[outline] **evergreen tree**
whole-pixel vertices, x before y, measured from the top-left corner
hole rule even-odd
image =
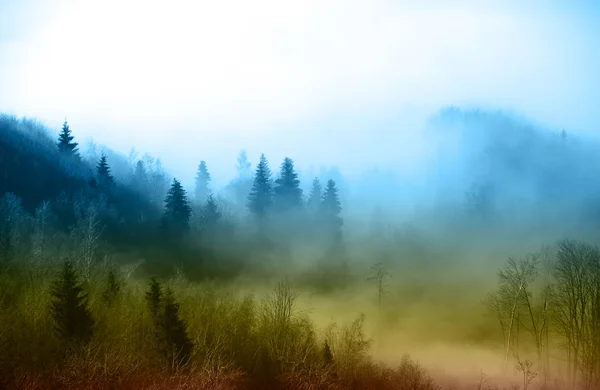
[[[145,164],[141,159],[136,164],[134,171],[131,177],[131,183],[134,188],[141,193],[146,194],[149,189],[149,180],[148,175]]]
[[[71,262],[66,260],[58,279],[54,283],[51,290],[51,294],[54,298],[51,307],[52,314],[55,324],[55,329],[59,337],[65,341],[70,342],[86,342],[91,339],[93,332],[94,321],[87,307],[87,297],[78,281],[75,271]]]
[[[189,221],[191,214],[191,208],[188,202],[186,193],[178,180],[174,178],[170,188],[165,199],[165,207],[163,219],[163,226],[171,233],[179,234],[188,230],[189,226]]]
[[[332,238],[335,244],[339,244],[341,241],[341,228],[343,224],[343,220],[340,215],[341,213],[341,204],[339,200],[338,191],[336,187],[335,181],[330,179],[327,183],[327,185],[323,194],[320,210],[321,217],[328,235]]]
[[[104,301],[110,308],[118,298],[120,293],[121,287],[117,280],[115,272],[112,270],[110,270],[107,277],[107,281],[105,289],[102,295]]]
[[[221,217],[221,213],[218,208],[218,206],[211,193],[208,198],[203,208],[202,214],[205,227],[211,228],[215,226],[218,222]]]
[[[163,296],[162,287],[158,281],[154,278],[151,278],[149,286],[149,290],[145,294],[145,298],[150,312],[153,320],[158,323],[159,318],[159,314]]]
[[[248,199],[248,207],[251,213],[253,213],[257,218],[262,219],[266,216],[272,204],[273,200],[271,177],[271,172],[264,154],[261,154],[260,160],[256,169],[252,187]]]
[[[149,285],[149,289],[145,294],[145,298],[154,323],[156,340],[158,344],[158,350],[168,362],[177,366],[184,364],[189,360],[193,349],[193,344],[187,333],[187,325],[180,317],[179,308],[179,304],[175,301],[172,290],[168,288],[163,292],[161,284],[154,278],[152,278]]]
[[[65,120],[61,131],[59,137],[57,145],[60,152],[65,155],[70,156],[78,156],[78,143],[73,142],[74,137],[71,135],[71,131],[68,124],[66,120]]]
[[[280,172],[280,177],[275,181],[274,194],[274,201],[275,205],[279,211],[287,211],[295,209],[299,209],[302,205],[302,190],[300,187],[300,182],[298,179],[298,175],[295,170],[293,160],[290,158],[286,157],[281,165]]]
[[[179,311],[179,305],[175,300],[172,290],[168,287],[163,298],[162,316],[159,328],[159,341],[164,355],[167,361],[174,365],[174,368],[187,363],[191,356],[193,349],[193,343],[189,337],[187,331],[187,325],[183,319],[181,319]]]
[[[322,196],[322,186],[318,177],[315,177],[313,180],[311,189],[307,203],[308,209],[312,212],[317,213],[320,207]]]
[[[196,204],[200,205],[205,203],[210,193],[209,184],[211,180],[211,176],[207,169],[205,161],[201,161],[198,167],[197,174],[195,180],[195,192]]]
[[[98,183],[102,186],[108,187],[114,184],[114,179],[111,173],[111,171],[107,161],[106,155],[103,152],[97,166],[97,179]]]
[[[249,160],[248,161],[247,153],[245,149],[242,149],[238,155],[236,168],[238,173],[238,177],[242,179],[249,178],[251,175],[251,164]]]

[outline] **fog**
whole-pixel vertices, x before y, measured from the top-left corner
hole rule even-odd
[[[113,375],[141,384],[162,360],[143,336],[158,332],[147,312],[148,280],[155,276],[175,297],[194,354],[187,363],[207,376],[243,372],[254,386],[275,378],[296,389],[287,374],[310,378],[315,369],[334,388],[363,387],[391,374],[371,361],[397,366],[408,352],[444,387],[455,380],[462,389],[475,384],[483,371],[506,385],[522,378],[514,365],[531,359],[540,375],[534,385],[593,389],[600,379],[600,301],[600,116],[597,111],[600,100],[600,8],[595,2],[511,1],[370,1],[136,1],[0,0],[0,319],[0,346],[8,345],[0,356],[0,383],[19,383],[18,373],[83,372],[66,364],[54,370],[52,356],[64,334],[54,334],[58,314],[39,314],[62,263],[72,261],[98,324],[90,345],[106,361],[122,362]],[[124,294],[109,305],[104,288],[107,273]],[[581,307],[565,298],[575,285],[591,304]],[[569,309],[581,316],[583,331],[560,315]],[[306,363],[332,360],[337,364],[332,378],[329,370]],[[281,324],[268,319],[281,309],[289,315]],[[242,149],[250,161],[245,170],[236,166]],[[74,151],[62,124],[68,125],[80,151]],[[74,361],[96,363],[73,349]],[[266,162],[273,176],[260,181]],[[101,374],[98,383],[113,383],[110,375]],[[322,188],[310,197],[317,177]],[[163,379],[178,377],[165,368]]]
[[[418,6],[406,1],[307,1],[299,2],[257,1],[191,2],[98,1],[81,3],[27,0],[18,2],[2,1],[0,53],[0,106],[4,112],[37,117],[57,129],[66,117],[81,139],[88,137],[126,154],[131,147],[160,157],[174,174],[190,185],[199,159],[209,161],[217,180],[224,185],[235,172],[233,162],[240,148],[246,148],[253,163],[263,151],[275,162],[292,154],[300,169],[336,164],[347,174],[359,175],[365,166],[411,167],[427,141],[421,138],[422,122],[442,107],[452,105],[510,110],[552,127],[571,131],[593,133],[600,125],[595,112],[600,93],[598,77],[600,36],[595,23],[599,14],[594,2],[574,2],[569,7],[559,2],[492,2],[460,1],[448,6],[439,1],[420,2]]]

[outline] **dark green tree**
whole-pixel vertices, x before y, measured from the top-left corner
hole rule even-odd
[[[277,210],[283,212],[301,208],[303,192],[300,186],[300,182],[297,174],[294,168],[294,164],[291,158],[286,157],[281,165],[279,178],[275,180],[274,195],[274,204]]]
[[[342,210],[335,181],[331,179],[327,181],[327,185],[323,194],[320,209],[320,213],[326,234],[333,240],[334,244],[339,244],[341,241],[341,228],[343,224],[343,220],[340,215]]]
[[[74,137],[71,135],[71,131],[68,124],[66,120],[65,120],[61,131],[59,137],[57,145],[60,152],[65,155],[70,156],[78,156],[78,143],[73,142]]]
[[[97,180],[99,185],[107,187],[111,187],[114,183],[114,179],[111,173],[111,171],[107,161],[106,155],[103,152],[97,166],[96,171]]]
[[[206,161],[201,161],[198,168],[195,180],[195,194],[196,204],[200,205],[206,202],[210,194],[210,190],[209,185],[211,180],[211,176],[207,169]]]
[[[51,294],[54,299],[51,305],[52,316],[55,323],[55,330],[58,336],[65,342],[80,342],[85,343],[89,341],[93,334],[94,321],[90,312],[87,307],[87,296],[79,282],[72,263],[70,261],[66,261],[58,278],[53,284],[51,290]]]
[[[155,322],[159,322],[159,314],[163,296],[162,287],[160,283],[155,278],[151,278],[148,291],[145,294],[145,299],[152,317]]]
[[[248,210],[252,213],[260,220],[264,219],[271,207],[273,202],[273,195],[271,179],[271,172],[268,163],[264,154],[261,154],[260,160],[257,166],[251,190],[248,199]]]
[[[116,302],[119,297],[121,289],[121,286],[117,279],[115,272],[112,270],[110,270],[107,276],[106,286],[102,295],[102,298],[109,308]]]
[[[169,362],[176,368],[187,363],[189,360],[193,351],[193,343],[189,337],[187,331],[187,325],[184,320],[180,317],[179,305],[175,300],[172,290],[167,288],[163,298],[162,317],[159,327],[160,333],[159,339],[163,353],[167,361]]]
[[[318,177],[315,177],[313,180],[311,190],[308,197],[307,206],[311,212],[316,213],[319,211],[322,198],[322,186]]]
[[[193,348],[193,344],[187,333],[187,326],[184,320],[180,318],[179,305],[175,300],[172,290],[168,288],[163,292],[161,284],[153,277],[150,282],[149,289],[145,294],[145,298],[154,323],[155,333],[158,349],[162,356],[175,368],[187,362],[191,356]]]
[[[191,214],[191,208],[188,202],[186,192],[183,188],[178,180],[174,178],[171,186],[167,193],[165,200],[165,206],[163,218],[163,227],[169,232],[175,234],[180,234],[189,230],[189,221]]]

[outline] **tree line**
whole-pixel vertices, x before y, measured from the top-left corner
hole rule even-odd
[[[338,189],[334,180],[328,180],[323,187],[318,177],[314,179],[309,194],[305,197],[292,158],[286,157],[281,165],[277,176],[273,175],[265,154],[261,155],[253,173],[245,151],[241,152],[237,162],[240,178],[232,184],[250,219],[234,217],[231,210],[231,202],[213,192],[211,185],[212,178],[205,160],[199,163],[194,183],[194,192],[190,197],[179,180],[166,174],[156,159],[137,159],[129,177],[116,180],[108,156],[103,152],[88,167],[66,119],[52,150],[28,156],[23,175],[10,170],[0,208],[7,217],[0,227],[0,252],[5,260],[18,258],[17,251],[31,240],[27,236],[45,237],[50,234],[66,237],[61,246],[77,248],[77,257],[86,264],[127,247],[142,248],[144,258],[157,258],[159,253],[170,253],[174,263],[181,262],[197,267],[202,263],[208,268],[219,268],[220,259],[239,257],[238,252],[223,253],[223,248],[228,247],[247,252],[244,248],[253,247],[256,254],[273,249],[283,254],[295,240],[318,240],[328,252],[341,252],[343,219]],[[56,171],[40,174],[41,157],[56,158]],[[168,269],[166,262],[156,259],[155,269]],[[23,158],[23,151],[15,150],[13,160]],[[58,181],[64,184],[55,189],[50,187]],[[12,161],[7,161],[6,168],[12,167]],[[65,251],[54,247],[56,253]],[[203,262],[193,259],[204,258]]]

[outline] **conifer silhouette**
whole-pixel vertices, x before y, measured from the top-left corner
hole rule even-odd
[[[268,163],[264,154],[261,154],[260,160],[255,172],[252,188],[248,197],[248,208],[250,212],[254,214],[257,218],[262,219],[266,216],[273,202],[272,195],[271,172]]]
[[[209,185],[211,180],[211,176],[208,171],[207,166],[205,161],[201,161],[198,167],[197,174],[195,180],[195,196],[196,204],[202,204],[206,202],[210,193]]]
[[[150,312],[153,320],[157,322],[158,320],[160,308],[163,296],[162,290],[162,286],[160,284],[155,278],[151,278],[149,286],[149,290],[145,294],[145,298]]]
[[[78,281],[73,265],[70,261],[66,261],[58,278],[54,283],[51,290],[51,294],[54,298],[51,307],[52,316],[55,323],[55,330],[57,334],[63,341],[70,342],[88,342],[91,338],[93,334],[94,321],[87,307],[87,297]]]
[[[334,180],[330,179],[327,183],[327,185],[323,194],[320,208],[320,212],[324,226],[323,226],[328,234],[335,244],[339,244],[341,241],[341,228],[343,224],[343,220],[340,215],[342,210],[337,188]]]
[[[311,190],[308,197],[307,206],[310,211],[314,213],[318,212],[321,203],[322,197],[322,186],[318,177],[315,177],[313,180]]]
[[[208,198],[202,212],[203,216],[204,223],[206,227],[214,227],[218,222],[221,217],[221,213],[216,202],[211,194]]]
[[[163,225],[167,230],[168,232],[177,235],[189,230],[189,221],[191,214],[191,208],[188,202],[186,193],[178,180],[174,178],[170,188],[165,199],[165,208],[163,218]]]
[[[298,175],[295,170],[293,160],[290,158],[286,157],[281,165],[279,178],[275,180],[274,195],[274,201],[278,211],[283,211],[283,212],[295,209],[299,209],[302,205],[302,196],[303,192],[300,186]]]
[[[190,359],[193,349],[193,344],[187,333],[187,326],[184,320],[180,318],[179,305],[175,300],[172,290],[167,288],[163,298],[162,316],[160,324],[160,340],[162,345],[163,353],[169,362],[176,367],[186,364]]]
[[[179,305],[175,300],[172,290],[168,288],[163,292],[162,287],[156,279],[152,277],[146,296],[147,305],[153,319],[158,349],[162,356],[168,361],[172,368],[176,368],[188,362],[191,356],[193,349],[193,344],[187,333],[187,326],[184,320],[180,318],[179,309]]]
[[[238,178],[245,179],[245,178],[249,178],[251,175],[251,164],[249,160],[248,161],[247,153],[245,149],[242,149],[239,154],[237,158],[236,171],[237,169],[238,174]]]
[[[65,120],[61,131],[59,137],[57,145],[60,152],[65,155],[70,156],[77,156],[78,152],[77,148],[79,143],[73,142],[74,137],[71,135],[71,131],[68,124],[66,120]]]
[[[103,152],[97,166],[97,180],[100,185],[107,186],[114,184],[114,179],[111,173],[109,165],[108,165],[106,156]]]

